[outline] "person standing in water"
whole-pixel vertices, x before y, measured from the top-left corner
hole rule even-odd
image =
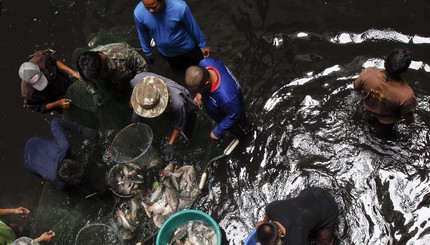
[[[373,67],[366,68],[354,82],[354,90],[361,93],[362,97],[361,102],[361,107],[370,112],[372,116],[371,123],[378,137],[387,137],[393,135],[393,125],[403,118],[408,125],[414,122],[413,110],[417,105],[417,101],[414,92],[410,86],[401,76],[408,68],[411,63],[411,58],[407,49],[395,49],[390,52],[385,60],[384,65],[385,69],[381,69]]]
[[[249,128],[248,121],[246,115],[246,110],[240,85],[226,66],[220,61],[210,57],[202,60],[198,66],[192,66],[187,69],[185,75],[186,84],[189,89],[197,93],[195,100],[197,104],[200,108],[204,106],[208,114],[217,124],[210,133],[210,138],[214,140],[218,140],[228,131],[237,137],[240,138],[248,134]]]
[[[197,115],[196,112],[197,107],[189,91],[184,87],[169,79],[154,73],[144,72],[136,75],[130,82],[131,86],[134,87],[130,102],[134,110],[133,121],[139,121],[138,116],[144,118],[153,118],[158,117],[163,114],[167,116],[172,125],[171,133],[166,146],[166,150],[167,160],[173,160],[174,156],[174,144],[177,138],[181,135],[187,140],[191,139],[195,129]]]
[[[260,221],[255,224],[257,228],[256,233],[258,239],[261,245],[291,244],[298,245],[309,245],[310,241],[314,241],[316,245],[332,245],[334,242],[334,229],[337,222],[339,213],[338,206],[333,196],[327,190],[317,187],[309,187],[300,192],[298,196],[294,198],[284,200],[280,200],[269,203],[266,207],[265,217]]]
[[[168,62],[174,71],[182,70],[182,72],[188,67],[192,65],[197,65],[202,58],[210,56],[210,50],[207,46],[204,36],[185,1],[169,0],[142,0],[136,7],[134,11],[134,17],[135,23],[142,48],[148,62],[154,63],[155,59],[150,46],[152,37],[159,52]]]

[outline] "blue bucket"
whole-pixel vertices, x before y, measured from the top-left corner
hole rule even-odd
[[[256,229],[254,229],[248,236],[245,241],[244,245],[255,245],[259,242],[256,235]]]
[[[158,232],[156,240],[156,245],[165,245],[169,243],[169,240],[173,232],[180,226],[188,222],[193,221],[199,221],[204,222],[208,224],[215,230],[217,237],[217,245],[221,245],[222,238],[220,229],[217,223],[212,217],[202,211],[189,209],[185,209],[178,212],[169,217],[163,224]]]

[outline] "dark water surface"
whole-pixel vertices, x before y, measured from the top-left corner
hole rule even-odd
[[[327,188],[336,198],[341,209],[339,226],[336,232],[342,244],[430,244],[429,173],[429,90],[430,31],[427,26],[430,2],[422,0],[412,1],[296,1],[251,1],[207,1],[187,0],[206,37],[214,57],[223,61],[232,71],[242,85],[250,117],[254,125],[252,136],[241,144],[230,157],[215,163],[211,169],[206,191],[194,207],[210,214],[225,231],[231,244],[241,244],[256,222],[263,217],[265,205],[273,200],[292,197],[308,186],[321,186]],[[68,65],[73,65],[72,52],[88,45],[91,34],[108,31],[115,27],[133,30],[133,10],[138,1],[120,1],[106,0],[88,1],[54,0],[47,1],[5,0],[0,18],[0,72],[2,76],[0,154],[1,159],[0,182],[0,207],[27,206],[36,213],[39,203],[45,204],[48,190],[40,179],[26,172],[22,165],[23,148],[27,139],[36,135],[49,136],[49,115],[34,114],[21,106],[18,68],[34,50],[52,48]],[[383,58],[390,50],[398,47],[406,47],[412,51],[413,61],[411,68],[405,75],[417,95],[419,105],[416,111],[416,122],[411,128],[401,123],[396,127],[398,134],[394,140],[382,141],[372,134],[351,93],[352,83],[362,69],[369,66],[382,66]],[[228,142],[225,140],[219,144],[208,143],[207,130],[189,147],[178,147],[179,159],[201,166],[221,152]],[[36,218],[33,214],[23,228],[32,234],[51,229],[40,223],[30,225]],[[165,62],[159,59],[153,71],[169,76],[171,72]],[[91,146],[101,155],[106,155],[107,140],[100,146]],[[210,121],[203,113],[200,117],[203,125],[209,125]],[[73,244],[73,241],[57,239],[55,244]],[[127,37],[132,45],[138,48],[137,38]],[[99,204],[101,209],[109,213],[111,206]],[[45,206],[39,213],[55,211]],[[67,197],[56,197],[69,205]],[[94,217],[84,214],[90,222]],[[94,166],[106,166],[98,161]]]

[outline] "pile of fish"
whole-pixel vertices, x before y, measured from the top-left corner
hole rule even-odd
[[[139,185],[143,183],[143,176],[138,172],[142,168],[132,163],[123,164],[114,166],[109,177],[109,184],[113,192],[118,195],[127,196],[134,196],[138,193]]]
[[[216,234],[215,229],[208,224],[203,222],[197,221],[192,221],[184,224],[178,227],[172,235],[170,239],[168,245],[212,245],[217,244],[217,238]]]
[[[115,221],[115,225],[119,233],[124,240],[129,240],[133,238],[133,233],[136,229],[139,223],[138,214],[140,207],[141,207],[139,203],[137,198],[132,198],[127,201],[122,203],[117,209],[115,213],[116,220]]]
[[[198,194],[199,190],[196,181],[196,172],[194,166],[190,165],[185,165],[177,169],[173,164],[170,164],[164,168],[160,175],[161,176],[159,185],[150,192],[146,198],[141,202],[145,209],[147,216],[153,219],[154,225],[159,228],[160,228],[166,219],[176,212],[189,207],[192,203],[194,199]]]

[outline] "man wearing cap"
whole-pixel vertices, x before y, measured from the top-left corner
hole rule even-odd
[[[185,1],[169,0],[142,0],[136,7],[134,11],[134,19],[143,52],[151,64],[155,61],[150,45],[152,37],[160,54],[165,58],[174,70],[182,70],[182,73],[189,65],[197,65],[200,60],[210,55],[210,51],[206,43],[204,36]]]
[[[59,118],[54,118],[51,122],[51,130],[53,138],[51,139],[40,137],[33,137],[28,140],[25,146],[24,155],[24,167],[29,171],[41,177],[45,180],[51,183],[58,189],[63,189],[67,186],[77,185],[81,182],[83,174],[83,165],[78,161],[68,158],[70,147],[66,130],[81,133],[87,138],[94,139],[97,137],[97,131],[83,126],[71,121],[66,120]]]
[[[289,244],[300,245],[308,245],[312,240],[318,245],[332,245],[334,242],[334,228],[337,222],[339,213],[338,206],[333,196],[327,190],[317,187],[309,187],[301,192],[297,197],[285,200],[275,201],[268,204],[265,209],[266,213],[264,219],[256,223],[257,230],[256,234],[261,245]]]
[[[53,50],[46,50],[44,51],[37,51],[29,61],[22,64],[19,70],[19,75],[22,80],[21,85],[21,93],[24,100],[24,104],[32,109],[32,110],[40,112],[48,112],[54,110],[69,109],[71,101],[64,96],[68,88],[71,84],[68,75],[72,76],[79,79],[79,74],[75,71],[53,56]]]
[[[225,65],[220,61],[209,57],[200,61],[199,66],[191,66],[186,70],[185,79],[187,87],[191,90],[198,92],[195,98],[196,103],[200,108],[204,105],[208,114],[217,124],[210,134],[210,138],[214,140],[219,140],[228,130],[237,137],[241,137],[247,134],[248,130],[248,125],[243,97],[239,83]]]
[[[83,80],[84,84],[93,97],[93,101],[95,105],[101,106],[101,99],[98,92],[97,85],[112,86],[113,84],[115,89],[127,87],[129,89],[128,83],[136,74],[147,70],[147,64],[144,58],[135,50],[126,43],[112,43],[110,44],[97,46],[89,51],[82,54],[78,57],[76,66],[79,73]],[[127,99],[130,94],[129,92]]]
[[[165,113],[169,118],[172,123],[173,128],[166,147],[167,159],[172,161],[174,154],[174,150],[173,145],[176,140],[181,134],[187,139],[191,137],[194,129],[196,118],[196,111],[197,107],[188,90],[175,82],[169,79],[154,73],[147,72],[143,72],[136,75],[130,82],[131,85],[134,89],[130,100],[135,114],[144,118],[153,118]]]

